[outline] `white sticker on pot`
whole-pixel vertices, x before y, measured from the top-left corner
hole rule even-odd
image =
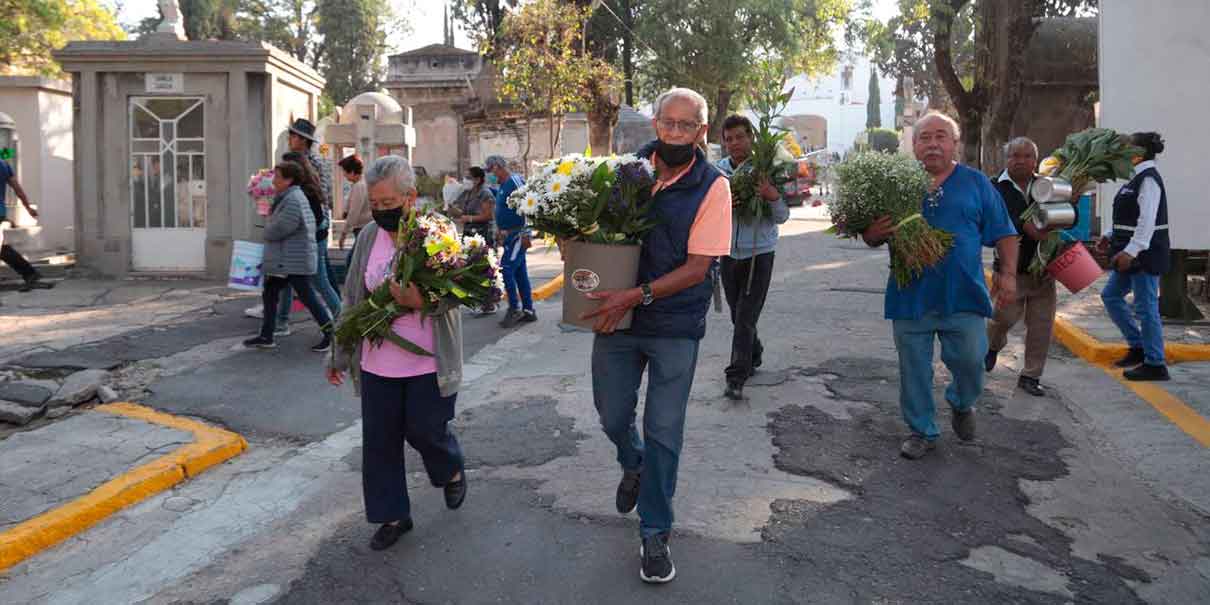
[[[600,278],[598,274],[588,269],[577,269],[571,275],[572,285],[577,291],[584,292],[590,292],[596,289],[600,284]]]

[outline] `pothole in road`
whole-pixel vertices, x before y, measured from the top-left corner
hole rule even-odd
[[[559,458],[577,455],[579,441],[587,436],[574,429],[574,419],[559,414],[556,408],[558,400],[545,396],[537,396],[523,401],[497,400],[488,405],[467,409],[460,414],[453,423],[470,467],[516,466],[521,467],[538,466]]]
[[[899,458],[899,444],[907,432],[899,410],[897,364],[891,359],[841,358],[799,372],[810,381],[821,380],[835,399],[863,403],[866,407],[849,408],[851,419],[824,412],[815,405],[787,406],[771,414],[769,428],[776,451],[775,467],[791,474],[818,478],[851,489],[856,497],[816,510],[778,503],[765,530],[766,543],[777,552],[810,559],[814,565],[833,570],[857,591],[855,601],[897,600],[905,594],[926,594],[934,602],[1062,602],[1074,592],[1082,602],[1138,603],[1123,574],[1110,565],[1072,556],[1071,538],[1026,513],[1027,496],[1019,489],[1020,480],[1051,481],[1069,472],[1058,452],[1069,446],[1054,424],[1000,416],[1001,401],[987,391],[978,403],[979,437],[971,444],[959,443],[949,429],[950,413],[943,397],[936,393],[942,437],[937,450],[918,462]]]

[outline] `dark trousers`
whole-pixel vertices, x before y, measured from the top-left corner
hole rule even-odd
[[[12,246],[6,245],[0,245],[0,260],[7,264],[23,278],[29,280],[36,276],[37,272],[29,262],[18,252]]]
[[[734,329],[733,334],[730,364],[725,370],[727,381],[743,383],[753,373],[753,369],[762,362],[763,346],[758,338],[757,325],[769,289],[774,261],[774,252],[768,252],[749,259],[737,259],[727,256],[721,258],[721,277]],[[748,288],[749,270],[753,271],[750,289]]]
[[[410,519],[410,502],[407,491],[404,457],[404,442],[410,444],[421,456],[431,484],[436,487],[442,486],[465,467],[460,445],[448,425],[454,414],[456,396],[441,397],[434,373],[405,378],[387,378],[361,371],[361,398],[363,443],[362,458],[363,491],[367,521],[377,524]]]
[[[283,290],[289,287],[294,291],[323,331],[330,331],[332,327],[332,315],[324,303],[320,301],[311,275],[291,275],[286,277],[270,276],[266,278],[262,294],[263,309],[264,313],[260,337],[272,340],[277,321],[276,317],[279,298]]]

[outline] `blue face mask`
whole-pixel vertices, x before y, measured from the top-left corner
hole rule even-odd
[[[493,173],[486,174],[486,183],[490,186],[494,186],[498,184],[498,180],[497,176]]]

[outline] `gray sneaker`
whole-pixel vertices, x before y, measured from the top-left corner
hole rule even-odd
[[[275,337],[282,337],[291,335],[291,330],[290,325],[287,324],[283,325],[279,325],[275,327],[274,334]]]
[[[963,441],[970,441],[975,438],[976,428],[974,407],[963,412],[953,412],[952,427],[958,437]]]
[[[500,328],[509,329],[516,327],[521,322],[524,315],[522,311],[517,309],[510,309],[504,318],[499,324]]]
[[[902,444],[900,453],[905,458],[912,460],[916,460],[925,456],[928,452],[933,450],[936,446],[935,442],[930,441],[919,435],[913,434]]]

